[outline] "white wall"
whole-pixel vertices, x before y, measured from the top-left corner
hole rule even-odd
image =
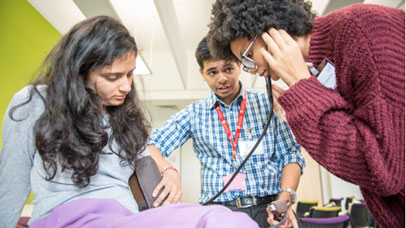
[[[196,157],[193,148],[193,144],[192,140],[188,140],[185,144],[181,149],[181,155],[180,153],[181,161],[181,165],[180,163],[182,174],[181,179],[183,194],[181,201],[184,203],[198,203],[199,196],[201,183],[200,180],[200,167],[201,167],[200,163]]]
[[[355,196],[355,199],[359,200],[363,199],[359,186],[353,184],[345,181],[327,171],[327,170],[320,166],[321,184],[322,193],[323,199],[323,204],[324,204],[328,203],[330,198],[340,198],[342,197],[344,199],[342,203],[344,203],[345,198],[351,196]]]
[[[172,155],[167,159],[174,167],[178,169],[181,175],[181,181],[183,194],[180,202],[189,203],[198,203],[198,199],[200,190],[200,163],[196,157],[193,148],[193,144],[192,140],[188,140],[182,147],[174,151]],[[167,120],[174,114],[184,108],[190,102],[178,102],[177,105],[162,106],[157,106],[152,103],[148,103],[144,104],[150,117],[152,121],[152,125],[153,129],[161,127],[164,123]]]

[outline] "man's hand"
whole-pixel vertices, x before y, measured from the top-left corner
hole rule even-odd
[[[291,207],[290,206],[287,212],[286,211],[287,221],[281,226],[280,226],[281,228],[288,227],[298,228],[298,224],[295,216]],[[271,212],[269,208],[267,208],[268,218],[267,220],[270,225],[273,226],[279,223],[281,221],[274,220],[276,219],[274,214]]]
[[[166,170],[168,171],[164,172],[163,177],[161,181],[155,188],[152,194],[153,197],[157,197],[153,205],[154,207],[158,207],[162,204],[162,206],[178,203],[182,195],[180,179],[180,176],[178,172],[174,170]],[[162,192],[159,195],[159,191],[163,188]]]
[[[278,86],[273,84],[272,86],[273,104],[273,109],[276,114],[284,121],[287,122],[286,115],[286,113],[282,106],[278,103],[277,99],[285,92],[285,90]]]
[[[261,36],[267,46],[267,49],[263,48],[260,50],[262,55],[269,65],[271,75],[274,75],[281,79],[290,87],[294,85],[297,82],[302,79],[310,78],[311,76],[306,64],[300,48],[296,41],[284,30],[278,30],[271,28]]]

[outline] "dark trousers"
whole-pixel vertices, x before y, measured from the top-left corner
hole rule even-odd
[[[254,206],[247,208],[238,208],[234,206],[225,206],[228,208],[232,210],[233,211],[239,211],[247,213],[252,219],[256,221],[261,228],[263,228],[270,227],[270,226],[267,221],[268,215],[266,211],[267,204],[263,204],[265,205]]]
[[[247,213],[250,217],[256,221],[261,228],[265,228],[270,227],[270,225],[267,221],[268,215],[266,211],[266,209],[267,205],[265,204],[266,205],[254,206],[247,208],[238,208],[234,206],[225,206],[228,208],[232,210],[233,211],[239,211]],[[299,216],[298,218],[295,212],[294,212],[299,228],[301,228],[303,227],[300,221]]]
[[[249,196],[239,197],[235,200],[230,201],[226,202],[216,202],[211,204],[220,204],[227,207],[233,211],[238,211],[247,213],[251,218],[257,222],[260,227],[269,227],[269,224],[267,222],[268,215],[266,211],[267,205],[277,199],[277,195],[268,195],[270,196],[259,197],[253,196]]]

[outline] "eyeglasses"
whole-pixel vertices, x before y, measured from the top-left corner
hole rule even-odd
[[[249,45],[246,50],[242,55],[240,62],[241,62],[243,66],[243,70],[247,72],[249,72],[250,69],[252,69],[256,68],[256,64],[254,60],[246,56],[246,55],[255,41],[258,36],[259,35],[256,35]]]

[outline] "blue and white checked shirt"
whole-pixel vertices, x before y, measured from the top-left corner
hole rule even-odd
[[[204,203],[216,194],[224,185],[222,178],[234,172],[232,146],[222,125],[215,108],[215,102],[219,102],[234,139],[239,113],[240,105],[243,99],[243,87],[238,96],[229,106],[224,103],[212,92],[210,96],[193,103],[174,115],[159,129],[154,130],[147,144],[156,146],[160,150],[164,157],[168,157],[174,150],[182,146],[189,138],[193,138],[193,145],[195,153],[201,164],[201,190],[199,202]],[[247,187],[247,191],[222,193],[214,202],[225,202],[233,200],[240,196],[265,196],[280,193],[282,168],[289,163],[297,163],[303,168],[305,164],[304,159],[300,152],[300,145],[296,143],[288,125],[276,115],[274,115],[268,130],[262,141],[264,153],[260,154],[253,154],[241,170],[246,176],[245,183]],[[269,113],[269,102],[266,93],[247,90],[247,104],[239,141],[256,141],[261,134]],[[237,146],[237,166],[242,163],[243,159],[241,155],[239,146]]]

